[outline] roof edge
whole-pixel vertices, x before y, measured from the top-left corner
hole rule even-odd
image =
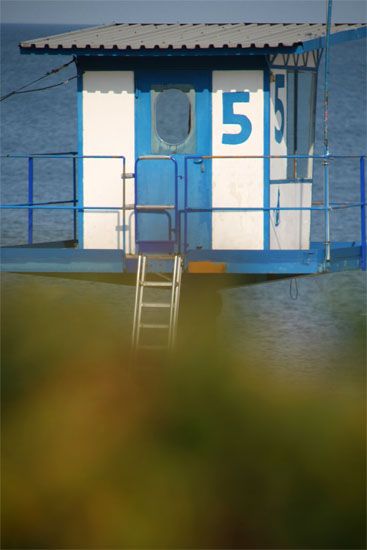
[[[128,53],[155,50],[163,53],[167,51],[176,52],[183,51],[224,50],[228,52],[238,50],[248,50],[255,49],[259,51],[288,48],[292,50],[304,46],[306,50],[324,48],[325,36],[321,31],[327,26],[323,24],[286,23],[278,24],[274,23],[268,24],[263,23],[255,24],[244,23],[218,24],[137,24],[138,28],[145,29],[151,27],[145,34],[148,38],[144,43],[144,32],[141,33],[143,38],[135,39],[140,33],[131,30],[121,37],[113,31],[119,27],[128,29],[135,24],[114,23],[114,24],[86,28],[56,35],[24,41],[19,44],[22,54],[27,51],[50,53],[67,51],[71,53],[96,51]],[[337,43],[367,36],[367,24],[339,24],[333,24],[333,31],[330,36],[331,43]],[[264,34],[264,27],[282,27],[271,31],[267,42]],[[218,27],[218,36],[214,37],[213,32],[205,33],[205,28]],[[156,42],[152,41],[151,37],[155,32],[155,26],[159,27]],[[172,27],[177,28],[179,33],[181,28],[183,34],[172,35]],[[192,37],[191,28],[200,27],[197,32],[197,36]],[[262,29],[257,37],[253,32],[254,28]],[[242,25],[247,34],[240,34]],[[295,32],[289,32],[289,27],[295,27]],[[227,32],[233,24],[235,30]],[[309,27],[311,32],[305,32]],[[112,34],[106,34],[110,29]],[[339,26],[341,30],[335,31]],[[169,31],[169,39],[166,38]],[[187,34],[187,44],[185,39]]]

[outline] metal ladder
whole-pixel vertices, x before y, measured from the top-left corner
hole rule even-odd
[[[141,349],[172,350],[176,340],[182,273],[182,257],[178,255],[168,257],[173,263],[172,279],[163,282],[157,281],[147,280],[147,264],[149,259],[154,260],[157,256],[138,255],[138,260],[135,301],[132,340],[132,347],[133,357]],[[142,321],[143,309],[148,308],[159,310],[165,308],[169,309],[169,318],[167,323],[147,323]],[[171,289],[170,298],[170,302],[150,302],[144,301],[144,290],[147,288],[160,288]],[[163,344],[144,344],[142,334],[145,330],[167,330],[167,341]]]

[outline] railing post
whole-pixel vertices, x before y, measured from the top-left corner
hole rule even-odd
[[[29,157],[28,160],[28,205],[31,206],[33,205],[33,179],[34,175],[33,166],[33,157]],[[28,244],[33,244],[33,208],[28,208]]]
[[[135,237],[135,253],[139,253],[138,248],[138,240],[139,236],[138,231],[138,211],[136,207],[137,206],[138,196],[137,192],[138,188],[138,171],[139,157],[137,157],[135,161],[134,168],[135,177],[134,180],[134,215]]]
[[[324,206],[325,234],[325,242],[324,240],[325,248],[325,261],[330,262],[331,255],[330,252],[330,201],[329,178],[329,156],[330,155],[326,154],[323,161],[324,167]]]
[[[361,213],[361,270],[366,271],[367,256],[366,251],[366,197],[365,174],[365,159],[363,155],[360,159],[360,191]]]
[[[78,238],[77,231],[77,211],[75,207],[77,206],[77,187],[76,166],[76,157],[74,153],[73,155],[73,160],[72,158],[73,166],[73,204],[74,208],[73,213],[73,240],[76,242]]]
[[[185,156],[184,163],[184,243],[183,250],[185,255],[188,251],[188,158],[189,157]]]
[[[178,165],[176,160],[172,155],[171,160],[173,161],[174,165],[174,169],[175,187],[174,191],[175,197],[175,209],[174,213],[175,219],[175,238],[176,248],[175,253],[180,252],[179,233],[179,219],[178,200],[179,202],[178,195]],[[172,239],[172,231],[171,229],[169,238]],[[170,215],[169,218],[170,220]]]
[[[127,253],[126,244],[126,161],[125,157],[122,158],[123,170],[122,174],[123,188],[122,198],[123,206],[122,216],[123,236],[123,250],[125,257]]]

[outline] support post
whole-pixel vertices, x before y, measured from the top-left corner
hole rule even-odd
[[[324,223],[325,227],[324,231],[325,257],[325,262],[330,262],[331,257],[330,246],[330,200],[329,177],[329,160],[327,155],[324,159],[323,163],[324,165]]]
[[[76,207],[77,205],[77,184],[76,163],[76,157],[74,154],[72,159],[73,165],[73,206]],[[76,243],[78,239],[77,230],[77,212],[76,208],[74,208],[73,213],[73,239]]]
[[[327,0],[327,19],[326,28],[325,51],[324,89],[324,160],[324,197],[325,219],[325,261],[330,263],[330,198],[329,175],[329,147],[328,124],[329,91],[329,48],[332,12],[332,0]]]
[[[29,157],[28,160],[28,205],[31,206],[33,205],[33,186],[34,178],[33,161],[33,157]],[[28,243],[29,245],[33,244],[33,208],[28,208]]]
[[[361,212],[361,267],[362,271],[366,271],[367,258],[366,243],[366,197],[365,174],[365,158],[363,155],[360,159],[360,190]]]

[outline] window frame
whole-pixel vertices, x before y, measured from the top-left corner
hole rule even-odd
[[[152,84],[151,89],[151,146],[153,154],[191,154],[195,153],[196,147],[196,120],[195,97],[195,89],[192,84],[184,83],[168,83],[166,84]],[[157,129],[156,105],[160,93],[171,89],[176,89],[182,92],[184,92],[189,102],[189,112],[190,130],[185,140],[178,144],[171,144],[165,141],[159,134]]]

